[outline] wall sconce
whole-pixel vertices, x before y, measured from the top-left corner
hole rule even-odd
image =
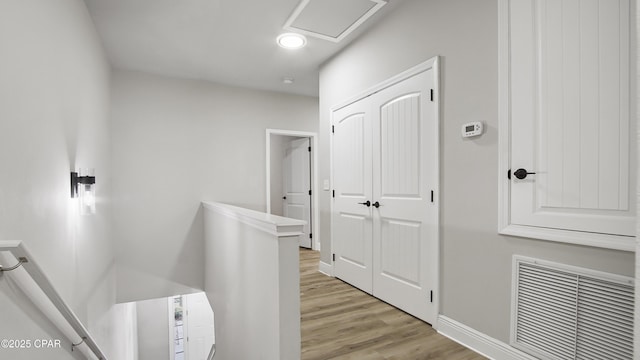
[[[71,198],[80,198],[80,213],[83,215],[95,214],[96,210],[95,205],[95,176],[91,175],[79,175],[78,172],[71,172]],[[89,172],[93,173],[93,169]]]

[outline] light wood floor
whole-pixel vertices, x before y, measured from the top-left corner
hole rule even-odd
[[[479,360],[485,358],[437,333],[431,326],[335,278],[329,277],[318,272],[319,253],[315,251],[300,249],[302,360],[336,359],[416,359]]]

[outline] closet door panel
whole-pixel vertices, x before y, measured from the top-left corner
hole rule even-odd
[[[630,120],[630,78],[634,78],[630,66],[629,0],[512,0],[509,7],[510,71],[511,170],[526,169],[530,174],[521,179],[512,176],[510,182],[510,222],[515,225],[603,234],[631,236],[635,234],[635,201],[631,184],[636,184],[633,170],[635,141],[635,126]]]
[[[332,215],[334,252],[335,256],[334,270],[337,277],[367,292],[372,293],[372,221],[371,206],[364,205],[367,201],[371,202],[372,183],[371,176],[371,130],[370,107],[368,100],[364,99],[333,112],[334,135],[333,140],[333,182],[335,191],[334,208]]]
[[[436,284],[434,265],[437,261],[436,207],[431,201],[431,194],[437,183],[437,119],[435,103],[431,101],[430,93],[434,86],[434,70],[430,69],[378,92],[372,98],[374,106],[373,115],[373,194],[374,202],[379,202],[379,207],[373,209],[373,239],[373,294],[419,318],[432,323],[437,315],[430,299]]]

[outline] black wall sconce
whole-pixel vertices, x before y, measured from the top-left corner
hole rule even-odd
[[[91,175],[92,176],[87,175],[81,176],[76,172],[71,172],[71,198],[80,198],[81,215],[95,214],[95,176]]]

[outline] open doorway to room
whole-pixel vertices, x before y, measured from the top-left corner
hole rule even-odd
[[[314,250],[319,250],[319,238],[317,230],[317,185],[315,179],[317,159],[316,153],[317,141],[317,134],[308,132],[267,129],[266,136],[266,181],[267,207],[266,212],[276,215],[298,219],[306,221],[307,225],[299,241],[301,247],[310,248]]]
[[[168,303],[169,345],[170,360],[206,360],[211,350],[212,345],[215,344],[214,319],[214,315],[204,292],[191,294],[174,296],[167,298]]]
[[[205,360],[210,359],[215,350],[214,314],[205,292],[143,300],[134,303],[135,323],[138,358],[142,360],[150,359],[173,360]]]

